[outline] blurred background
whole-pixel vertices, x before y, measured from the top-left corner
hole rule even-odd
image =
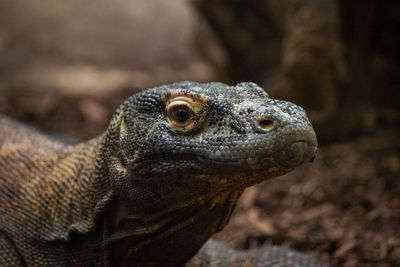
[[[321,148],[315,162],[299,168],[287,175],[247,189],[228,227],[216,236],[236,248],[245,249],[274,244],[294,248],[337,266],[394,266],[400,263],[400,2],[396,0],[375,1],[315,0],[130,0],[70,0],[12,1],[0,0],[0,112],[67,140],[85,140],[104,132],[112,113],[124,99],[142,89],[182,80],[217,81],[233,84],[242,81],[257,82],[274,98],[292,101],[306,109],[317,133]]]

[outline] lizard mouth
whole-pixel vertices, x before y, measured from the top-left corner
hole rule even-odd
[[[273,158],[274,156],[275,160],[285,167],[289,167],[293,166],[295,167],[307,161],[312,162],[315,158],[317,151],[317,146],[316,144],[305,139],[301,139],[291,144],[285,148],[274,153]]]
[[[256,157],[247,157],[232,159],[223,159],[217,160],[206,157],[200,156],[193,156],[200,162],[207,166],[215,165],[219,167],[225,167],[244,166],[248,169],[253,169],[255,170],[267,167],[271,167],[273,166],[286,168],[287,167],[296,167],[301,164],[307,161],[312,162],[315,158],[317,152],[317,148],[316,144],[305,139],[301,139],[290,144],[282,148],[271,153]],[[191,157],[187,154],[188,158]]]
[[[294,142],[288,143],[273,151],[258,153],[254,155],[243,155],[239,154],[234,157],[228,158],[214,158],[199,154],[191,153],[184,153],[161,155],[152,155],[141,159],[140,162],[136,162],[133,171],[145,174],[151,173],[155,174],[160,171],[164,173],[185,170],[193,174],[198,173],[211,174],[221,176],[243,174],[248,174],[253,176],[258,172],[268,176],[278,176],[283,174],[307,161],[312,161],[315,157],[317,150],[316,138],[301,137],[296,139]],[[160,168],[159,163],[162,162],[166,167]]]

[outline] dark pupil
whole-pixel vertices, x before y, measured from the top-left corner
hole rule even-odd
[[[180,123],[182,123],[186,122],[189,118],[189,114],[186,110],[182,109],[179,109],[175,111],[175,120]]]

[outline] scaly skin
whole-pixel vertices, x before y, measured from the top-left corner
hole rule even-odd
[[[184,82],[149,89],[130,97],[115,113],[105,134],[81,144],[70,146],[51,139],[33,130],[4,118],[0,118],[0,265],[19,266],[178,266],[186,263],[190,266],[262,266],[304,264],[308,266],[321,266],[316,260],[283,248],[267,248],[252,252],[235,251],[216,241],[209,241],[199,250],[208,239],[226,225],[241,194],[246,187],[283,174],[314,157],[317,147],[315,134],[302,108],[288,102],[273,100],[256,84],[242,83],[231,87],[221,83],[201,83]],[[198,251],[198,255],[190,260]]]

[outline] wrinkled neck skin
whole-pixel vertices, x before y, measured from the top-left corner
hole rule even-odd
[[[114,199],[105,215],[105,243],[110,265],[135,266],[177,266],[183,264],[196,254],[202,245],[215,233],[219,231],[226,225],[239,198],[244,189],[244,185],[238,184],[228,184],[223,178],[221,183],[212,183],[207,176],[192,174],[187,170],[171,174],[160,173],[149,176],[139,176],[130,170],[120,166],[117,172],[113,172],[114,182]]]

